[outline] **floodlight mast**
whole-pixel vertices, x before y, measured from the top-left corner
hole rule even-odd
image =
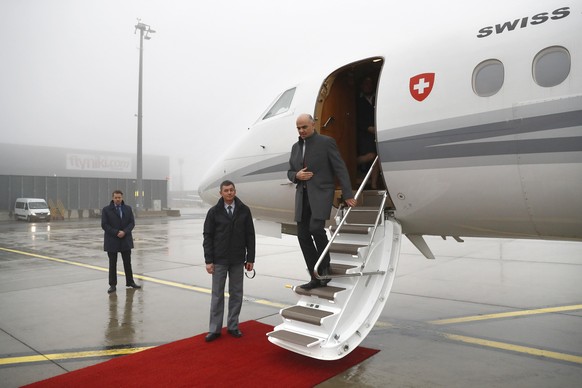
[[[137,185],[135,194],[136,198],[136,210],[140,211],[144,210],[144,205],[143,198],[144,194],[143,185],[143,167],[142,144],[142,106],[143,84],[143,41],[152,39],[149,34],[157,32],[148,25],[143,23],[138,18],[138,24],[136,25],[134,35],[139,29],[140,33],[139,64],[138,98],[138,108],[137,119],[138,119],[137,128]]]

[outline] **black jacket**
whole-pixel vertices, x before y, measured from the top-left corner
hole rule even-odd
[[[123,200],[121,205],[123,216],[121,219],[112,200],[110,204],[102,209],[101,219],[101,225],[104,232],[104,251],[111,252],[121,252],[131,250],[134,246],[133,244],[132,231],[135,225],[134,215],[130,206],[125,205]],[[121,230],[125,231],[125,236],[122,238],[117,237],[117,233]]]
[[[205,263],[223,264],[222,265],[243,263],[248,262],[254,263],[255,259],[255,233],[254,226],[250,209],[237,197],[234,198],[235,205],[233,217],[229,217],[224,207],[224,201],[221,197],[217,204],[208,211],[204,225],[203,234],[204,238],[203,243]]]

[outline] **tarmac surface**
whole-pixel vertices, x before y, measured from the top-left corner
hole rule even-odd
[[[491,239],[468,239],[463,243],[430,236],[427,241],[438,260],[428,261],[404,238],[392,293],[376,325],[361,345],[381,350],[368,360],[319,385],[325,387],[582,387],[582,243]],[[107,256],[102,250],[103,233],[98,218],[44,223],[0,221],[0,387],[17,387],[101,362],[110,358],[207,332],[208,328],[211,277],[205,271],[202,249],[202,228],[205,210],[182,209],[182,217],[138,218],[132,260],[136,280],[144,287],[140,290],[126,289],[120,272],[117,293],[107,295]],[[239,320],[256,320],[273,326],[280,323],[279,308],[295,304],[295,294],[286,286],[300,284],[307,280],[302,257],[295,236],[279,238],[257,236],[256,278],[245,280],[245,300]],[[253,378],[251,369],[245,379]],[[118,269],[123,269],[119,258]]]

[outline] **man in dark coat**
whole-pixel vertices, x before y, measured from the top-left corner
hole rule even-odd
[[[300,139],[292,147],[289,162],[288,179],[296,184],[295,207],[295,219],[298,229],[298,240],[309,272],[312,280],[300,287],[307,289],[325,286],[328,282],[319,280],[315,277],[314,269],[318,259],[328,243],[328,239],[325,229],[325,223],[330,217],[335,189],[335,176],[339,180],[346,203],[350,206],[355,206],[349,174],[333,138],[318,134],[315,130],[315,122],[312,116],[308,114],[302,114],[295,120]],[[320,265],[320,273],[329,275],[329,268],[330,258],[328,253]]]
[[[361,93],[357,100],[357,162],[363,172],[367,172],[371,164],[377,156],[376,146],[375,107],[375,84],[371,77],[367,76],[362,80],[361,87]],[[377,189],[380,169],[378,163],[374,165],[371,175],[371,189]]]
[[[123,193],[119,190],[115,190],[112,194],[112,200],[109,205],[102,209],[102,216],[101,225],[104,232],[104,251],[106,251],[109,259],[109,286],[108,293],[115,292],[117,283],[117,260],[118,252],[121,252],[126,280],[126,286],[134,288],[142,288],[134,282],[131,263],[131,250],[133,247],[132,231],[135,225],[134,215],[130,206],[126,205],[123,200]]]
[[[207,343],[213,341],[221,335],[224,313],[225,286],[227,275],[229,279],[229,301],[227,323],[227,330],[230,335],[239,338],[242,334],[239,329],[239,317],[243,300],[243,288],[244,270],[253,271],[255,256],[255,231],[250,209],[236,196],[236,190],[233,182],[226,180],[220,184],[220,198],[217,204],[208,211],[204,225],[203,234],[203,244],[206,267],[207,272],[212,275],[212,289],[209,332],[205,339]]]

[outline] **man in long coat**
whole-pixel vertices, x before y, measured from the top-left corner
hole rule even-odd
[[[102,218],[101,225],[104,232],[104,251],[106,251],[109,259],[109,286],[108,293],[115,292],[117,283],[117,260],[118,252],[121,252],[126,280],[126,286],[134,288],[142,288],[134,282],[131,263],[131,250],[134,246],[133,244],[132,231],[135,225],[134,215],[130,206],[126,205],[123,200],[123,193],[119,190],[115,190],[112,194],[112,199],[110,204],[102,209]]]
[[[302,114],[295,120],[300,139],[292,147],[289,162],[288,179],[296,184],[295,207],[295,219],[298,229],[298,240],[311,278],[310,282],[302,285],[303,289],[310,289],[325,286],[327,281],[319,280],[315,277],[314,270],[317,261],[327,245],[328,240],[325,228],[325,223],[330,217],[335,189],[335,176],[339,180],[346,203],[350,206],[356,205],[353,195],[348,171],[333,138],[318,134],[315,130],[315,122],[312,116],[308,114]],[[322,274],[326,275],[330,273],[330,258],[328,253],[319,267]]]

